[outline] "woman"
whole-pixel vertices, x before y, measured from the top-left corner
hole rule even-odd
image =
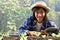
[[[19,29],[19,33],[21,33],[19,34],[26,33],[30,35],[36,35],[35,32],[38,31],[36,32],[41,32],[42,34],[46,34],[48,33],[44,30],[47,28],[52,27],[56,27],[57,28],[55,23],[49,20],[48,21],[47,15],[50,10],[50,9],[46,4],[45,2],[39,2],[35,3],[33,6],[32,4],[31,10],[33,13],[33,15],[31,17],[27,18],[28,19],[24,22],[23,27],[22,25]]]

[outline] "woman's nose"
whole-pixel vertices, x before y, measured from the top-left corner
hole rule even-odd
[[[42,16],[39,12],[38,16]]]

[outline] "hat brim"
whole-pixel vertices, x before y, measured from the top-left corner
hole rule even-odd
[[[35,7],[40,7],[45,9],[47,14],[51,9],[50,8],[46,6],[41,5],[33,6],[35,5],[31,6],[31,8],[32,12]]]

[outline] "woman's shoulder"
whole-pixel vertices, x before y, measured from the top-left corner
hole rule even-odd
[[[57,27],[56,23],[53,21],[51,20],[49,21],[51,25],[52,26],[59,29],[59,27]]]
[[[34,25],[35,23],[33,17],[34,16],[30,16],[30,17],[26,19],[24,23],[26,24],[27,22],[27,25]]]
[[[27,21],[31,21],[34,20],[33,17],[34,16],[31,16],[27,18]]]
[[[25,18],[25,22],[29,23],[33,21],[33,19],[34,21],[33,16],[28,17],[26,20]]]
[[[54,22],[55,21],[50,20],[49,19],[49,23],[53,26],[57,24]]]
[[[52,20],[50,20],[48,21],[52,24],[56,23]]]

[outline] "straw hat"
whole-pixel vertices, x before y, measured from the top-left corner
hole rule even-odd
[[[51,10],[50,9],[46,4],[45,2],[41,1],[40,2],[36,2],[35,4],[31,6],[31,8],[32,12],[35,7],[40,7],[45,9],[47,13]]]

